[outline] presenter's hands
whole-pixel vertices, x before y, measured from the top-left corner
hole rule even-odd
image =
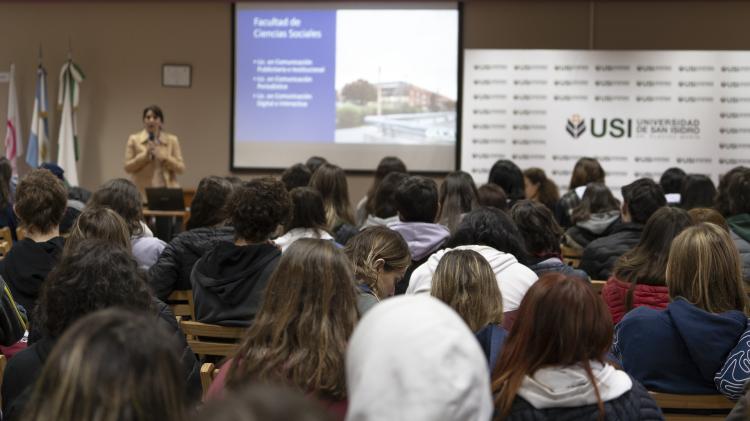
[[[164,161],[167,157],[167,152],[165,147],[161,147],[155,144],[149,144],[150,152],[154,157],[160,161]]]

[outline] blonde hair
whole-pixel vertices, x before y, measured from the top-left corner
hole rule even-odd
[[[130,231],[126,222],[119,214],[110,208],[102,207],[87,207],[79,216],[74,225],[66,242],[66,250],[72,249],[76,245],[86,239],[92,238],[104,240],[122,247],[127,250],[131,250],[130,235]]]
[[[377,226],[365,229],[348,242],[344,251],[351,262],[354,270],[354,277],[357,283],[366,285],[382,299],[381,293],[377,289],[378,272],[376,266],[376,261],[380,259],[384,261],[383,271],[405,270],[411,263],[411,256],[407,244],[400,234],[385,227]]]
[[[431,294],[453,308],[463,319],[472,331],[477,331],[490,323],[501,324],[503,315],[502,298],[495,276],[490,265],[482,255],[472,250],[452,250],[443,255],[433,276]]]
[[[682,297],[703,310],[713,313],[719,313],[731,310],[737,310],[748,313],[747,301],[745,295],[739,254],[730,236],[727,231],[712,223],[702,223],[685,230],[673,240],[666,269],[667,286],[671,297]]]

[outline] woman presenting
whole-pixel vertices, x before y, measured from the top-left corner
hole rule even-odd
[[[162,110],[155,104],[144,109],[143,114],[144,130],[130,136],[127,143],[124,168],[126,172],[132,174],[132,179],[140,191],[141,195],[145,200],[145,187],[179,187],[175,175],[183,172],[185,168],[177,136],[161,131],[164,118]]]

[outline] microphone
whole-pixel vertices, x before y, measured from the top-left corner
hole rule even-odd
[[[149,132],[149,143],[154,142],[155,138],[155,133],[150,131]],[[152,151],[150,149],[149,152],[149,160],[153,160],[154,159],[154,155]]]

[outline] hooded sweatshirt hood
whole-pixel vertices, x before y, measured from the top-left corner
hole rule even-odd
[[[740,214],[731,217],[727,219],[727,222],[732,231],[736,233],[740,237],[746,241],[750,243],[750,214]]]
[[[620,218],[620,210],[613,210],[611,211],[591,214],[589,219],[575,223],[578,227],[586,230],[594,234],[599,235],[603,233],[614,223]]]
[[[15,300],[26,308],[27,312],[31,313],[39,295],[43,283],[49,273],[57,263],[61,255],[64,245],[64,239],[60,237],[55,237],[45,242],[36,242],[28,238],[22,240],[15,243],[5,258],[0,261],[0,273],[10,288]]]
[[[387,218],[381,218],[376,216],[372,214],[368,214],[366,219],[360,228],[362,230],[369,227],[376,226],[388,226],[389,224],[398,223],[399,221],[399,216],[395,215]]]
[[[474,335],[454,311],[438,300],[427,296],[417,297],[399,296],[384,301],[367,313],[357,326],[350,340],[346,361],[347,384],[349,399],[347,421],[381,421],[399,420],[422,421],[487,421],[492,416],[493,408],[487,362]]]
[[[401,234],[408,246],[411,254],[412,260],[419,261],[423,259],[440,248],[450,235],[448,228],[442,225],[433,223],[413,222],[398,222],[387,225],[389,228]]]

